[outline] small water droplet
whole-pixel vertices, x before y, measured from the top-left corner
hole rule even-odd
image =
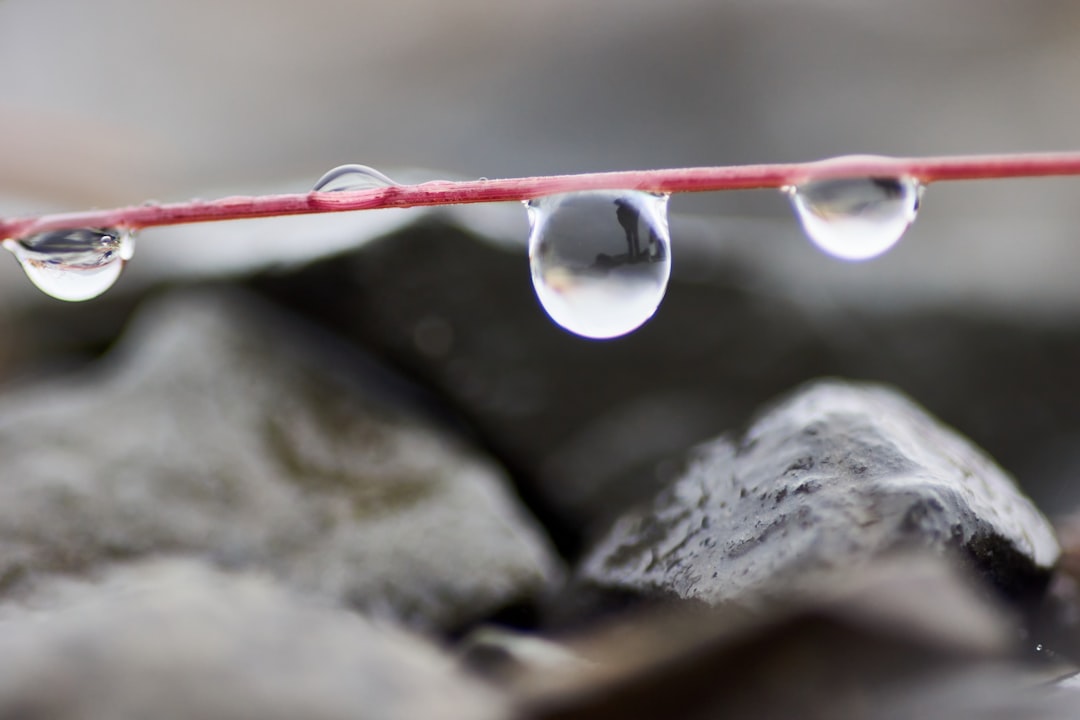
[[[921,185],[915,178],[846,178],[811,181],[784,188],[790,197],[795,211],[807,235],[823,251],[837,258],[852,261],[866,260],[879,256],[894,246],[917,216],[922,190]]]
[[[370,167],[357,164],[349,164],[336,167],[325,174],[317,181],[313,189],[314,192],[333,192],[366,190],[394,186],[399,184],[382,173]]]
[[[664,295],[670,273],[670,244],[667,216],[668,196],[636,191],[590,191],[541,197],[527,202],[530,222],[529,254],[534,288],[543,307],[555,322],[571,332],[589,338],[612,338],[634,331],[654,314]]]
[[[114,229],[84,228],[83,229],[50,231],[16,240],[8,239],[3,242],[3,247],[15,255],[31,282],[48,295],[64,301],[84,301],[98,296],[110,288],[117,280],[126,261],[131,259],[134,249],[134,238],[131,233]]]

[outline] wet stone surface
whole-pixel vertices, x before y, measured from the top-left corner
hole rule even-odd
[[[890,552],[920,548],[951,553],[1014,600],[1035,601],[1041,594],[1060,550],[1049,523],[1016,488],[1012,480],[977,448],[927,415],[907,398],[882,386],[825,380],[803,387],[760,416],[739,439],[720,438],[695,452],[685,472],[647,508],[622,516],[581,565],[582,586],[606,590],[697,599],[710,604],[783,596],[829,582],[829,578],[869,566]]]
[[[681,236],[668,291],[654,319],[628,336],[600,343],[581,339],[556,326],[543,310],[531,286],[525,249],[500,247],[456,227],[427,220],[350,253],[285,272],[266,273],[251,282],[260,293],[375,351],[437,390],[475,426],[501,460],[511,468],[523,492],[564,548],[575,551],[580,536],[633,501],[651,496],[657,486],[655,463],[738,423],[764,399],[826,369],[829,352],[814,335],[814,326],[799,310],[732,286],[729,279],[746,271],[735,262],[714,273]]]
[[[0,605],[0,713],[1,717],[101,720],[121,718],[293,718],[399,720],[407,718],[489,720],[506,716],[505,702],[494,691],[453,668],[451,660],[431,643],[385,623],[373,623],[340,606],[286,590],[266,575],[222,573],[194,560],[153,560],[103,569],[88,580],[40,577],[15,600]]]
[[[522,247],[511,253],[430,219],[339,257],[249,281],[265,296],[198,289],[149,302],[116,348],[92,369],[65,379],[41,379],[57,367],[31,367],[39,379],[0,396],[0,713],[64,718],[72,706],[93,717],[195,716],[572,718],[979,717],[999,707],[1018,716],[1072,717],[1068,684],[1057,695],[1032,683],[1058,678],[1076,655],[1079,600],[1055,577],[1053,623],[1024,625],[980,580],[990,579],[1011,600],[1035,599],[1045,586],[1058,546],[1043,519],[988,457],[891,389],[839,381],[815,382],[771,407],[762,403],[810,378],[828,375],[890,379],[980,441],[990,437],[1013,461],[1077,422],[1069,388],[1080,338],[1064,321],[1056,329],[966,316],[930,317],[861,307],[831,314],[796,301],[751,267],[705,252],[680,233],[670,292],[656,318],[631,336],[605,343],[583,341],[554,326],[536,302]],[[81,308],[40,306],[20,324],[22,361],[97,351],[137,299],[110,296]],[[568,587],[546,537],[554,535],[580,572]],[[760,413],[746,434],[722,436],[753,413]],[[428,635],[424,642],[393,628],[402,622]]]
[[[584,341],[555,326],[541,308],[531,287],[524,247],[502,248],[455,227],[429,219],[348,254],[254,279],[251,284],[268,297],[369,348],[432,387],[467,417],[515,478],[554,535],[572,553],[631,503],[651,498],[670,477],[668,467],[690,447],[744,424],[764,403],[806,381],[827,376],[874,379],[902,388],[945,422],[960,429],[1017,476],[1041,503],[1050,491],[1063,502],[1080,500],[1068,473],[1044,469],[1047,450],[1075,447],[1080,431],[1080,404],[1076,403],[1080,334],[1076,319],[1003,316],[968,308],[896,309],[877,301],[804,304],[771,269],[787,256],[785,238],[718,221],[699,228],[672,217],[675,259],[667,294],[655,317],[630,336],[603,342]]]
[[[394,390],[395,379],[363,357],[338,347],[336,360],[319,349],[326,339],[242,292],[193,291],[166,296],[143,309],[116,349],[89,372],[7,393],[0,405],[0,584],[9,589],[39,572],[85,572],[115,559],[177,553],[202,555],[226,566],[262,568],[293,586],[316,592],[377,614],[436,629],[449,629],[532,599],[559,576],[559,566],[542,531],[507,488],[505,475],[494,463],[407,407],[408,393]]]

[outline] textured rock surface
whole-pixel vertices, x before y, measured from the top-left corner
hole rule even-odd
[[[414,415],[387,409],[386,380],[370,367],[368,386],[349,379],[334,362],[365,363],[364,357],[319,352],[319,338],[241,293],[197,293],[169,296],[142,312],[119,349],[102,361],[96,373],[9,393],[0,403],[0,578],[9,584],[34,571],[81,571],[110,559],[158,553],[199,553],[228,564],[266,568],[292,583],[364,608],[425,625],[453,627],[540,592],[556,574],[556,562],[542,533],[506,489],[500,469]]]
[[[582,564],[581,577],[588,584],[600,588],[693,598],[713,603],[789,592],[864,567],[887,552],[916,547],[955,551],[1007,594],[1020,598],[1040,594],[1059,547],[1047,521],[988,457],[899,394],[880,386],[825,381],[806,386],[761,416],[737,443],[722,439],[702,448],[686,472],[647,509],[622,517]]]
[[[674,261],[669,291],[655,318],[631,336],[603,343],[585,341],[556,328],[540,309],[530,285],[524,248],[505,251],[459,230],[430,223],[408,229],[351,254],[259,280],[259,289],[315,320],[370,346],[437,388],[466,414],[507,464],[571,531],[621,511],[629,501],[650,499],[669,476],[670,460],[692,446],[742,424],[765,402],[803,382],[825,376],[875,379],[900,387],[949,424],[959,428],[1021,479],[1040,502],[1050,496],[1034,492],[1057,481],[1057,508],[1080,496],[1070,475],[1040,461],[1047,449],[1076,446],[1080,430],[1080,404],[1074,400],[1080,353],[1080,324],[1065,315],[1048,324],[1025,316],[992,316],[967,309],[915,310],[880,302],[870,286],[860,302],[844,302],[826,281],[796,289],[770,272],[779,263],[799,267],[826,262],[792,238],[776,237],[771,227],[722,222],[699,227],[676,216],[672,225]],[[864,267],[843,267],[849,277],[860,277]]]
[[[685,231],[681,235],[670,290],[656,317],[633,335],[607,342],[588,342],[556,327],[540,308],[531,285],[524,248],[507,251],[453,227],[426,222],[351,253],[286,273],[269,274],[257,280],[257,287],[272,298],[384,354],[442,391],[468,416],[512,469],[571,532],[635,500],[651,496],[656,490],[655,463],[742,421],[761,401],[824,369],[822,345],[811,322],[792,305],[752,296],[729,282],[744,269],[737,263],[715,263],[695,254]]]
[[[21,603],[0,607],[0,717],[113,720],[155,717],[164,719],[271,718],[477,719],[504,717],[505,706],[496,694],[454,669],[449,659],[419,638],[382,624],[376,625],[345,609],[287,592],[261,576],[238,576],[215,571],[194,561],[168,560],[112,569],[96,581],[39,581]]]

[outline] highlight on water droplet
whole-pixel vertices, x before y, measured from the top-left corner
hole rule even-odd
[[[100,295],[115,284],[127,260],[131,259],[134,249],[134,237],[130,232],[113,229],[93,228],[50,231],[23,238],[3,240],[3,247],[13,253],[32,283],[45,293],[56,299],[75,302],[88,300]]]
[[[668,195],[622,190],[579,192],[542,197],[526,202],[530,220],[529,255],[534,289],[544,309],[556,323],[574,334],[596,339],[614,338],[633,331],[652,317],[664,295],[670,273],[670,243],[667,215]]]
[[[315,184],[312,192],[334,192],[367,190],[400,185],[380,172],[368,166],[356,164],[347,164],[336,167],[325,174]]]
[[[784,188],[807,235],[823,251],[835,257],[850,261],[863,261],[879,256],[893,247],[914,220],[919,208],[922,185],[911,177],[870,177],[813,180]]]

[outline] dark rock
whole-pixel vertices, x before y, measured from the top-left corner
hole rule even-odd
[[[656,492],[656,462],[738,423],[765,398],[826,367],[815,328],[792,303],[772,301],[731,282],[743,269],[738,263],[716,264],[696,255],[689,238],[682,236],[668,295],[655,318],[634,334],[608,342],[586,341],[555,326],[540,307],[530,283],[526,253],[520,246],[510,252],[449,225],[426,221],[350,253],[289,272],[263,275],[252,283],[259,291],[376,351],[438,391],[470,420],[522,483],[522,493],[541,511],[549,528],[559,526],[564,546],[573,547],[582,528]]]
[[[1080,334],[1074,317],[1057,317],[1054,321],[962,307],[937,309],[909,302],[906,307],[879,300],[872,286],[847,303],[825,279],[794,290],[790,282],[797,268],[782,277],[771,271],[777,265],[828,264],[794,243],[793,230],[778,238],[775,224],[757,227],[719,221],[700,226],[675,216],[672,221],[674,263],[669,291],[655,318],[629,337],[601,343],[582,340],[555,327],[540,308],[531,289],[524,247],[501,248],[454,228],[429,221],[403,230],[355,252],[284,273],[261,276],[254,284],[264,293],[376,351],[438,391],[467,416],[497,455],[511,468],[534,507],[545,510],[548,527],[559,526],[562,545],[573,552],[590,525],[603,526],[632,502],[650,498],[670,476],[671,461],[688,447],[742,424],[768,399],[814,377],[833,376],[871,379],[899,386],[948,423],[963,430],[1034,490],[1057,475],[1040,460],[1045,448],[1080,433],[1080,404],[1076,403]],[[847,279],[866,268],[847,268]]]
[[[677,720],[696,718],[856,718],[905,717],[893,711],[902,702],[917,701],[926,689],[971,676],[994,679],[999,700],[1008,693],[1018,697],[1030,683],[1029,676],[1007,662],[1013,647],[1007,618],[941,558],[928,555],[895,555],[831,585],[828,593],[805,598],[763,616],[746,616],[732,607],[714,608],[681,603],[662,612],[628,616],[609,627],[591,631],[569,643],[569,649],[593,662],[593,666],[535,671],[511,687],[530,717],[556,720],[635,718]],[[982,702],[981,696],[959,691],[951,694],[957,704],[942,704],[943,710]],[[922,713],[906,717],[952,717],[947,713]],[[985,690],[988,683],[978,682],[976,689]]]
[[[1032,628],[1032,639],[1036,644],[1040,655],[1051,659],[1068,658],[1080,664],[1080,515],[1074,514],[1058,518],[1055,523],[1055,529],[1062,548],[1062,553]]]
[[[878,386],[822,381],[803,388],[761,416],[737,442],[723,438],[699,449],[685,474],[658,497],[652,506],[622,517],[582,564],[580,576],[586,585],[600,589],[697,599],[710,604],[779,596],[813,587],[818,591],[840,575],[862,571],[887,553],[914,548],[953,553],[1014,600],[1034,600],[1041,594],[1060,549],[1047,521],[987,456],[894,391]]]
[[[324,339],[256,300],[236,292],[173,295],[144,310],[120,346],[90,374],[27,388],[0,400],[0,580],[9,585],[34,572],[81,572],[110,560],[162,553],[196,553],[229,565],[263,567],[294,585],[420,625],[453,628],[535,595],[558,575],[558,564],[542,532],[506,489],[504,472],[456,438],[415,414],[390,406],[400,399],[362,356],[318,347]],[[367,384],[350,379],[366,361]]]
[[[506,704],[498,695],[454,668],[450,660],[427,642],[384,623],[374,624],[343,608],[284,590],[264,576],[226,574],[189,560],[157,561],[110,569],[93,582],[50,579],[37,582],[21,603],[0,606],[0,717],[112,720],[143,718],[186,719],[263,718],[477,719],[506,717]]]

